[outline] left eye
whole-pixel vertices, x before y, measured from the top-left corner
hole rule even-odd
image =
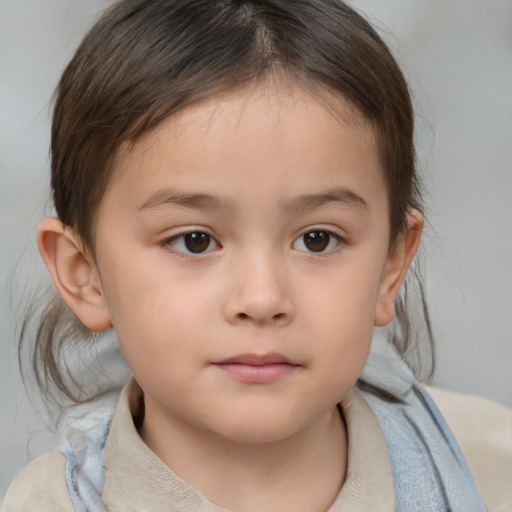
[[[305,233],[295,240],[293,244],[293,248],[303,251],[315,253],[324,253],[332,251],[342,243],[342,239],[336,234],[326,230],[313,230]]]
[[[219,245],[212,236],[204,232],[198,231],[192,231],[194,232],[181,233],[176,235],[165,241],[164,245],[173,247],[173,249],[186,254],[200,254],[212,251],[219,247]]]

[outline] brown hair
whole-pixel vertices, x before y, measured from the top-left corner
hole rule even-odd
[[[86,245],[94,251],[95,213],[111,174],[113,157],[122,142],[135,141],[170,115],[198,101],[228,92],[277,73],[301,84],[346,99],[375,131],[378,139],[390,203],[391,242],[405,227],[408,209],[421,209],[413,143],[413,113],[407,84],[395,60],[384,42],[364,18],[340,0],[122,0],[108,9],[87,35],[64,72],[56,91],[51,144],[51,184],[54,204],[60,221],[77,230]],[[83,330],[69,329],[71,314],[63,321],[64,308],[51,303],[43,313],[34,346],[33,363],[39,385],[47,392],[51,384],[74,399],[78,398],[67,383],[73,382],[72,375],[64,378],[59,363],[62,347],[71,340],[83,335]],[[397,304],[397,333],[392,341],[406,354],[411,338],[410,323],[403,302]]]

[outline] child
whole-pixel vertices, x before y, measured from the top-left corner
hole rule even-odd
[[[483,432],[460,435],[462,452],[435,404],[393,347],[376,341],[369,358],[373,327],[389,325],[397,309],[404,334],[408,323],[398,294],[420,241],[423,219],[412,144],[413,116],[406,83],[386,46],[363,19],[339,0],[124,0],[109,10],[90,32],[63,75],[57,91],[52,134],[52,192],[58,218],[44,219],[38,230],[39,249],[63,301],[90,332],[113,328],[133,376],[123,389],[116,410],[93,408],[88,417],[70,426],[61,447],[35,460],[15,479],[1,510],[126,511],[132,510],[243,511],[435,510],[478,511],[497,503],[503,511],[510,507],[511,452],[492,454],[493,445],[507,447],[505,435],[489,446]],[[77,396],[58,358],[65,346],[83,335],[61,302],[52,302],[43,315],[34,350],[42,386]],[[497,425],[512,421],[509,413],[496,406],[473,401],[453,418],[491,416]],[[451,411],[454,398],[435,391],[440,407]],[[403,352],[408,340],[393,340]]]

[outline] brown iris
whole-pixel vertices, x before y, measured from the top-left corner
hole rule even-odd
[[[203,252],[209,248],[211,242],[211,238],[208,234],[201,232],[193,232],[191,233],[186,233],[184,236],[184,243],[186,247],[190,252],[195,253],[199,253]]]
[[[328,246],[330,241],[330,233],[323,231],[313,231],[303,235],[303,240],[305,245],[310,251],[315,252],[321,252],[325,250]]]

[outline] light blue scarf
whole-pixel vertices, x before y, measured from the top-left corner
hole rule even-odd
[[[396,512],[485,512],[486,508],[477,490],[465,461],[444,419],[428,394],[416,380],[408,367],[389,344],[377,339],[372,344],[372,349],[360,381],[355,388],[366,400],[376,417],[386,440],[393,474],[396,500]],[[112,406],[101,422],[94,421],[69,430],[60,449],[67,459],[66,476],[70,496],[77,512],[107,512],[100,497],[105,479],[105,448],[110,421],[114,411]],[[393,403],[366,390],[363,382],[399,398],[400,402]]]
[[[66,477],[68,490],[76,512],[107,512],[100,496],[104,485],[106,471],[104,466],[105,460],[105,448],[110,420],[85,431],[72,429],[60,447],[61,452],[66,456]]]
[[[423,387],[418,383],[410,369],[390,344],[381,339],[374,339],[371,353],[356,389],[366,400],[376,417],[386,440],[393,473],[396,503],[396,511],[405,512],[449,511],[454,512],[482,512],[486,510],[463,456],[449,428],[439,410]],[[392,403],[379,397],[375,394],[365,390],[363,383],[367,383],[400,399],[400,402]]]

